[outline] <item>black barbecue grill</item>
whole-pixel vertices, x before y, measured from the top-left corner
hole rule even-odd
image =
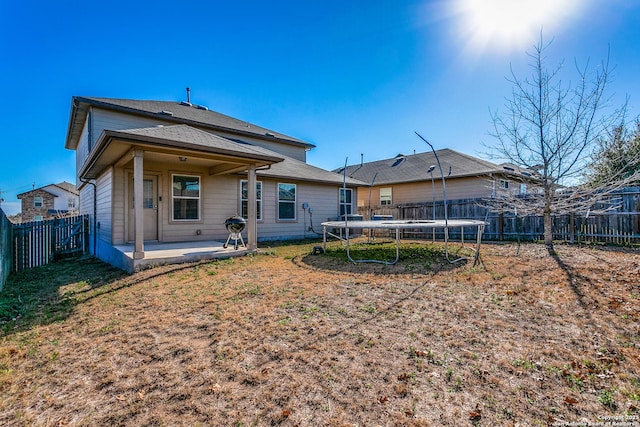
[[[234,240],[234,249],[237,250],[239,245],[238,246],[238,241],[242,242],[242,246],[246,247],[246,246],[241,234],[245,228],[247,223],[245,219],[239,216],[235,215],[226,219],[224,224],[226,228],[229,232],[229,235],[223,247],[227,248],[230,240]]]

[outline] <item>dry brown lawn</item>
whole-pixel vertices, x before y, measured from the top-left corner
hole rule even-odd
[[[538,426],[615,421],[640,424],[640,251],[631,249],[558,246],[553,256],[542,245],[484,244],[480,266],[443,264],[439,247],[430,249],[434,256],[426,260],[403,256],[399,265],[349,264],[333,255],[312,255],[313,242],[265,248],[260,255],[221,261],[160,267],[127,276],[91,258],[62,262],[12,276],[1,296],[2,332],[0,340],[0,425],[75,426],[93,425],[224,426]],[[34,297],[33,284],[48,290]]]

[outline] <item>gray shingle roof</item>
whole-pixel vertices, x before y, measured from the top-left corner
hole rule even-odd
[[[264,170],[260,170],[256,173],[260,176],[275,178],[294,178],[297,180],[330,183],[342,185],[344,178],[342,174],[339,174],[319,168],[289,157],[283,156],[286,159],[282,162],[271,165],[270,169]],[[369,184],[347,176],[346,179],[346,184],[351,187],[356,186],[365,186]]]
[[[197,106],[184,102],[141,100],[92,97],[74,97],[67,139],[67,148],[72,148],[76,145],[81,129],[72,129],[75,120],[74,115],[79,114],[87,114],[82,104],[151,117],[159,118],[163,120],[203,127],[258,137],[265,139],[271,139],[295,145],[300,145],[310,149],[316,146],[296,138],[244,121],[210,110],[205,107]]]
[[[107,131],[105,135],[122,138],[146,139],[155,144],[163,141],[167,146],[200,149],[213,152],[220,153],[253,157],[278,162],[271,165],[269,169],[258,170],[257,174],[262,177],[279,178],[301,181],[308,181],[330,183],[341,185],[343,181],[343,176],[308,164],[268,149],[250,143],[233,141],[186,125],[174,125],[116,131]],[[351,178],[347,178],[346,183],[351,186],[365,185],[367,184]]]
[[[52,184],[63,189],[66,191],[76,195],[80,195],[75,185],[65,181],[56,184]]]
[[[236,142],[192,127],[187,125],[173,125],[171,126],[159,126],[148,128],[131,129],[116,131],[106,131],[107,135],[123,137],[126,136],[139,139],[141,137],[152,140],[156,143],[163,141],[169,146],[173,147],[192,148],[198,148],[221,154],[239,155],[265,159],[273,161],[281,161],[283,156],[275,152],[252,144]]]
[[[433,152],[427,152],[409,155],[399,155],[393,158],[347,166],[347,176],[366,182],[371,184],[375,175],[374,185],[378,185],[429,180],[431,176],[427,171],[431,165],[435,165],[433,172],[433,178],[440,178],[441,174]],[[453,178],[498,173],[508,174],[510,172],[499,165],[448,149],[442,149],[436,151],[445,177]],[[343,168],[334,170],[340,174]]]

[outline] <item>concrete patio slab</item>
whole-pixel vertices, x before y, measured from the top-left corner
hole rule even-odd
[[[129,261],[129,272],[137,271],[159,265],[185,263],[211,259],[222,259],[241,256],[256,252],[240,246],[236,251],[232,244],[225,248],[223,246],[223,242],[217,241],[194,241],[190,242],[173,242],[171,243],[159,242],[144,243],[144,259],[133,259],[134,244],[116,245],[115,249],[121,252]]]

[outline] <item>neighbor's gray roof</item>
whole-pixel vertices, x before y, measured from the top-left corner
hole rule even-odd
[[[312,144],[301,140],[269,129],[210,110],[208,108],[183,102],[121,99],[114,98],[82,97],[73,97],[66,144],[67,148],[73,149],[77,146],[89,105],[102,108],[155,118],[165,121],[180,123],[239,134],[262,138],[266,140],[271,139],[280,142],[311,148],[316,147]]]
[[[62,189],[70,193],[77,195],[79,195],[79,193],[75,185],[65,181],[55,184],[51,184]]]
[[[375,175],[374,185],[390,184],[430,180],[432,175],[427,172],[431,165],[435,166],[433,173],[433,178],[441,178],[441,174],[433,151],[409,155],[399,155],[393,158],[347,166],[347,176],[372,184]],[[511,171],[499,165],[449,149],[436,150],[444,176],[448,178],[457,178],[470,176],[485,175],[492,173],[499,173],[511,175],[516,175],[520,173],[519,169],[513,166]],[[344,168],[339,168],[334,171],[342,174]]]

